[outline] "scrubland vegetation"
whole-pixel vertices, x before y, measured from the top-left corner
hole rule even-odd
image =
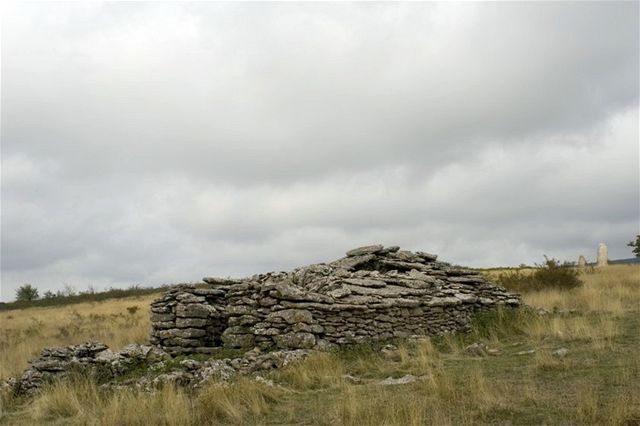
[[[5,303],[0,303],[0,311],[23,309],[34,307],[63,306],[73,304],[94,302],[120,298],[126,298],[142,296],[159,293],[168,287],[166,285],[157,288],[149,287],[142,287],[135,285],[125,289],[121,289],[111,288],[105,291],[97,292],[91,287],[84,291],[77,291],[72,287],[66,286],[64,290],[60,290],[55,293],[48,291],[41,296],[39,294],[38,289],[30,284],[25,284],[16,291],[16,301]]]
[[[148,341],[150,324],[149,317],[149,304],[158,294],[86,303],[80,303],[54,307],[38,307],[0,312],[0,379],[17,375],[28,366],[27,361],[42,350],[46,346],[63,346],[90,340],[99,340],[112,347],[118,348],[130,343],[142,343]]]
[[[226,424],[458,425],[463,424],[573,424],[640,425],[640,266],[619,265],[600,270],[586,270],[578,275],[583,284],[568,289],[554,286],[523,292],[524,303],[545,310],[499,310],[478,316],[469,334],[395,343],[399,350],[381,353],[382,343],[363,345],[333,353],[318,353],[300,364],[271,373],[268,384],[246,377],[227,385],[213,383],[194,392],[168,386],[152,394],[130,388],[104,391],[86,376],[55,383],[30,402],[5,393],[0,398],[0,424],[111,424],[134,425],[160,424],[175,425]],[[26,367],[26,360],[48,345],[65,345],[91,339],[101,340],[115,348],[128,343],[146,341],[149,326],[147,309],[154,295],[52,308],[37,308],[0,312],[0,379],[17,374]],[[379,381],[388,377],[398,378],[408,374],[418,377],[413,383],[382,386]],[[484,345],[486,356],[474,356],[464,349],[474,341]]]

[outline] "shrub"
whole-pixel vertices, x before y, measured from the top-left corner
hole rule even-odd
[[[581,286],[582,282],[579,278],[579,271],[573,267],[571,263],[566,262],[562,263],[554,258],[550,259],[545,256],[545,261],[542,265],[536,264],[536,269],[531,273],[526,273],[519,270],[511,271],[500,274],[497,278],[498,283],[508,289],[519,292],[534,291],[538,291],[548,289],[569,290]]]

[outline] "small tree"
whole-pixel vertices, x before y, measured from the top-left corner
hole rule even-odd
[[[31,301],[35,300],[39,298],[38,289],[30,284],[24,284],[17,289],[16,294],[16,301]]]
[[[632,252],[635,256],[640,258],[640,235],[637,235],[636,239],[635,241],[631,241],[627,244],[628,246],[633,248],[632,251]]]

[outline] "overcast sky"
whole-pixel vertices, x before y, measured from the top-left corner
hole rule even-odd
[[[2,9],[1,300],[11,300],[19,284],[32,283],[42,292],[72,286],[77,290],[198,280],[203,276],[239,276],[335,259],[354,246],[377,243],[438,253],[443,260],[477,267],[542,262],[544,254],[566,260],[595,259],[598,242],[607,242],[611,258],[632,257],[627,242],[640,232],[639,101],[639,3],[270,3],[15,3]]]

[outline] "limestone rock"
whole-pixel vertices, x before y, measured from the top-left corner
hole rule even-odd
[[[347,251],[346,254],[347,257],[362,256],[360,255],[374,254],[382,251],[384,247],[381,245],[369,245],[371,246],[366,246],[360,247]]]
[[[582,255],[580,255],[578,261],[578,267],[580,268],[584,268],[587,266],[587,262],[584,256]]]
[[[371,261],[376,259],[376,256],[372,254],[367,254],[365,255],[360,255],[348,257],[338,260],[332,263],[334,267],[347,270],[352,270],[357,268],[362,265],[366,264]]]
[[[266,319],[274,319],[279,318],[283,320],[289,324],[302,323],[306,323],[308,324],[312,322],[313,316],[310,311],[301,309],[284,309],[286,310],[277,311],[270,314]]]
[[[205,304],[178,304],[177,306],[176,317],[201,318],[208,318],[211,314],[216,312],[213,307]]]
[[[202,380],[201,382],[212,380],[219,382],[230,382],[236,375],[236,370],[231,367],[222,360],[209,360],[205,362],[201,372]]]
[[[204,318],[187,318],[179,317],[175,319],[175,324],[176,328],[194,328],[207,326],[209,323],[208,319]]]
[[[277,347],[285,349],[295,349],[299,348],[304,349],[309,349],[314,347],[316,343],[316,338],[314,334],[303,332],[293,332],[285,334],[274,336],[275,344],[276,342]]]
[[[569,349],[565,348],[561,348],[554,350],[552,353],[552,355],[559,358],[563,358],[567,356],[569,352]]]
[[[378,382],[379,385],[397,385],[406,384],[414,382],[418,379],[417,377],[410,374],[401,377],[396,379],[397,378],[389,377],[387,378]]]
[[[394,345],[390,344],[384,346],[381,350],[381,352],[385,358],[396,361],[400,359],[400,353],[398,347]]]
[[[255,342],[255,337],[251,334],[234,334],[225,332],[222,336],[222,340],[226,346],[233,348],[249,348],[253,346]]]
[[[605,243],[600,243],[598,248],[597,261],[597,266],[600,267],[604,267],[608,266],[608,248]]]
[[[484,344],[477,342],[474,343],[465,347],[464,351],[468,354],[475,356],[482,357],[487,355],[487,348]]]
[[[206,278],[201,285],[179,285],[170,289],[151,305],[152,323],[151,342],[174,356],[214,352],[220,346],[249,349],[255,347],[272,350],[276,348],[327,349],[369,340],[396,337],[427,336],[467,330],[474,313],[500,305],[517,308],[521,298],[491,283],[476,271],[438,261],[434,254],[373,245],[350,250],[345,257],[332,262],[303,266],[288,272],[270,272],[241,279],[221,278]],[[247,361],[234,361],[239,367],[246,368]],[[55,362],[50,361],[47,368],[58,368]]]

